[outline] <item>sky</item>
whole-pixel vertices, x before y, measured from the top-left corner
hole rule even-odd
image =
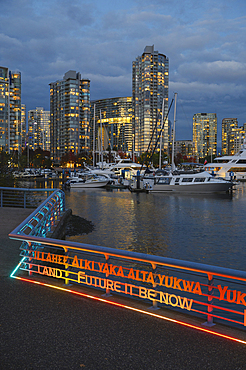
[[[128,96],[132,96],[132,62],[143,53],[145,46],[154,45],[155,50],[169,57],[169,102],[177,92],[176,140],[192,140],[192,118],[195,113],[216,113],[218,121],[218,142],[221,136],[221,122],[223,118],[237,118],[240,127],[246,122],[246,0],[207,0],[203,1],[191,0],[106,0],[0,0],[0,65],[8,68],[13,71],[20,71],[22,78],[22,103],[26,105],[27,111],[41,106],[46,110],[50,110],[49,83],[61,80],[67,71],[74,70],[81,73],[82,78],[91,79],[91,100]],[[169,118],[173,120],[173,110]]]

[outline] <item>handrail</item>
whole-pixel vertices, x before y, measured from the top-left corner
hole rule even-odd
[[[49,191],[55,192],[53,191],[57,189],[51,188],[21,188],[5,187],[0,187],[0,190],[10,190],[15,191],[13,190],[20,191],[28,191],[41,192],[45,192],[43,191],[48,192],[46,191],[51,192]]]
[[[65,209],[65,195],[63,191],[59,189],[52,189],[53,193],[36,209],[19,225],[9,234],[10,239],[12,234],[16,234],[21,235],[21,230],[22,230],[24,226],[28,225],[33,218],[39,213],[43,210],[46,205],[49,204],[50,200],[59,194],[62,198],[63,203],[62,210],[63,212]],[[27,236],[25,233],[25,237]]]
[[[43,275],[64,279],[66,285],[71,283],[106,290],[106,295],[112,293],[121,294],[152,302],[155,309],[159,306],[167,305],[171,308],[180,309],[185,309],[194,314],[207,317],[206,325],[212,326],[214,318],[218,320],[223,320],[230,324],[240,325],[246,328],[246,294],[237,288],[238,284],[246,286],[246,271],[242,271],[188,261],[181,260],[106,247],[48,238],[48,232],[65,209],[65,195],[63,191],[57,189],[29,216],[9,234],[9,238],[22,241],[21,250],[22,259],[11,275],[13,278],[17,271],[24,271],[31,275],[42,277]],[[191,274],[196,276],[195,281],[191,281],[189,277]],[[176,276],[170,275],[171,271],[175,272]],[[216,286],[215,281],[220,281]]]
[[[30,188],[22,188],[4,187],[0,187],[0,207],[4,207],[8,206],[12,207],[35,208],[37,204],[31,204],[36,201],[34,199],[28,199],[28,194],[39,193],[47,193],[48,197],[51,191],[53,193],[55,189],[49,188],[42,188],[38,189]],[[14,193],[22,196],[14,197],[13,198]]]
[[[19,227],[9,234],[9,239],[21,240],[50,246],[63,248],[66,253],[69,250],[74,250],[82,252],[89,252],[99,254],[109,257],[116,257],[128,260],[132,260],[158,265],[180,269],[180,268],[189,271],[214,275],[215,276],[239,280],[246,281],[246,272],[244,271],[237,270],[226,268],[187,261],[152,255],[136,252],[122,250],[106,247],[68,241],[58,240],[59,239],[46,238],[35,236],[21,235],[16,232]]]

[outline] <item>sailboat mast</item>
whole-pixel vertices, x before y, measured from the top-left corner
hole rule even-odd
[[[102,127],[101,112],[101,108],[100,110],[100,123],[101,139],[100,147],[101,155],[101,169],[103,169],[103,152],[102,137]]]
[[[172,149],[172,171],[176,170],[175,169],[174,154],[174,148],[175,136],[175,132],[176,116],[176,105],[177,97],[177,93],[175,93],[174,115],[173,133]]]
[[[159,163],[159,168],[160,170],[162,166],[161,165],[162,158],[161,158],[162,142],[162,131],[163,123],[164,107],[164,99],[163,97],[162,111],[161,124],[161,128],[160,143],[160,148]]]
[[[93,167],[95,167],[95,109],[96,105],[94,103],[94,115],[93,130]]]

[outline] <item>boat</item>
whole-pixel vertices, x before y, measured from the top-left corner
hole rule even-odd
[[[193,171],[195,172],[189,171],[188,173],[185,171],[172,171],[169,173],[160,173],[156,175],[151,175],[143,178],[143,187],[150,192],[159,192],[182,193],[194,193],[198,194],[209,193],[215,193],[228,192],[232,190],[234,184],[231,180],[227,180],[222,178],[217,178],[208,172],[206,171],[199,172]]]
[[[115,163],[106,163],[98,162],[96,167],[91,167],[84,163],[83,165],[87,172],[108,178],[108,185],[112,184],[112,188],[128,188],[135,174],[136,176],[139,170],[143,176],[145,171],[146,166],[142,166],[141,164],[136,163],[129,159],[116,158]]]
[[[145,189],[149,192],[156,192],[193,193],[199,194],[208,193],[212,193],[229,192],[232,188],[234,184],[232,179],[228,180],[221,178],[217,178],[205,170],[192,170],[188,171],[176,169],[174,161],[174,147],[175,133],[176,111],[176,105],[177,93],[175,93],[174,119],[173,132],[172,159],[171,168],[166,171],[160,169],[154,173],[148,174],[142,177],[140,174],[134,177],[131,186],[132,189]]]
[[[213,163],[208,163],[204,165],[205,170],[220,177],[227,179],[231,179],[241,181],[246,181],[246,140],[245,140],[239,151],[235,155],[229,156],[224,156],[215,158]]]
[[[109,183],[106,185],[106,189],[110,189],[108,190],[115,189],[122,189],[120,190],[124,189],[128,189],[128,186],[120,183]]]
[[[117,157],[113,163],[98,162],[96,167],[91,168],[85,164],[84,163],[85,168],[86,168],[92,172],[98,171],[96,172],[102,171],[99,173],[105,173],[111,176],[117,176],[119,177],[123,175],[127,178],[131,178],[132,176],[137,174],[137,171],[141,171],[143,174],[146,167],[145,164],[143,167],[141,164],[133,162],[130,158],[123,158]]]
[[[108,183],[108,179],[104,177],[95,175],[96,174],[85,174],[82,176],[74,176],[68,180],[67,185],[71,188],[96,188],[105,187]]]

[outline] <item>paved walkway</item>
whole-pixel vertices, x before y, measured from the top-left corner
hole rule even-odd
[[[151,317],[142,314],[88,299],[69,295],[68,293],[9,278],[10,274],[19,260],[19,242],[8,239],[8,234],[29,214],[31,210],[0,208],[0,364],[0,369],[7,370],[13,369],[17,370],[82,369],[98,370],[111,369],[144,369],[168,369],[173,370],[177,369],[232,370],[246,369],[246,346],[226,339]]]

